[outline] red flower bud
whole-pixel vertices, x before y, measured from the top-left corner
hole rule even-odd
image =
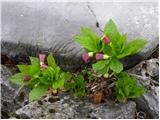
[[[93,56],[93,52],[89,52],[91,53],[86,53],[82,55],[82,59],[83,59],[85,63],[89,63],[91,60]]]
[[[24,75],[23,78],[24,81],[28,81],[32,79],[33,78],[29,75]]]
[[[105,55],[107,54],[97,53],[96,56],[96,60],[100,60],[107,59],[111,56]]]
[[[39,54],[40,66],[43,70],[44,69],[49,68],[47,67],[49,66],[44,63],[46,55],[44,54]]]
[[[48,67],[48,65],[44,64],[42,64],[39,66],[43,69],[49,68]]]
[[[96,56],[96,60],[102,60],[103,58],[103,54],[99,53],[97,53]]]
[[[104,44],[108,44],[110,41],[110,39],[106,36],[105,35],[100,39],[102,40]]]
[[[44,54],[39,54],[40,65],[41,64],[43,64],[45,60],[46,55]]]

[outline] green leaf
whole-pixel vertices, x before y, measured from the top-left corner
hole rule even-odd
[[[31,92],[29,94],[29,102],[40,99],[41,97],[47,93],[48,87],[48,86],[43,85],[39,84],[37,87],[33,88]]]
[[[60,80],[53,81],[52,88],[57,89],[63,87],[64,85],[65,80],[63,79],[58,79]]]
[[[76,83],[80,86],[84,84],[84,77],[82,75],[78,75],[76,81]]]
[[[109,65],[105,65],[105,67],[97,71],[101,74],[104,74],[108,73],[109,69]]]
[[[108,54],[106,55],[112,56],[112,48],[108,45],[104,45],[103,50],[102,48],[103,53]]]
[[[25,74],[19,73],[15,74],[15,75],[10,77],[9,79],[14,83],[19,85],[23,85],[24,84],[23,79],[23,75]]]
[[[97,61],[96,63],[92,65],[92,68],[97,71],[98,70],[100,70],[104,68],[105,66],[105,61]]]
[[[61,78],[62,78],[66,81],[70,80],[72,76],[72,74],[68,72],[67,73],[63,72],[62,74],[61,72]]]
[[[49,76],[48,78],[48,75],[43,75],[43,77],[40,77],[39,80],[42,84],[50,86],[48,85],[51,85],[51,81],[49,80],[51,80]]]
[[[76,38],[74,38],[76,42],[77,42],[83,47],[89,51],[96,52],[101,49],[100,46],[101,39],[100,41],[100,39],[90,28],[86,27],[82,27],[81,30],[81,34],[77,36],[74,37]]]
[[[32,65],[39,66],[40,64],[40,62],[38,58],[34,57],[30,57],[32,56],[29,57]]]
[[[110,69],[117,73],[120,73],[123,69],[123,64],[116,59],[114,58],[112,58],[110,62]]]
[[[40,78],[40,82],[46,85],[52,85],[52,83],[55,78],[54,79],[55,75],[55,70],[51,67],[49,66],[48,68],[43,70],[40,76],[42,76]]]
[[[56,72],[53,67],[49,67],[47,68],[48,72],[47,70],[48,73],[48,77],[50,77],[50,81],[54,81],[53,80],[55,76]]]
[[[25,74],[29,74],[30,68],[30,66],[28,65],[17,65],[18,69],[19,67],[20,72]]]
[[[98,51],[96,46],[95,45],[94,43],[93,45],[93,40],[89,38],[91,37],[88,36],[75,36],[75,38],[74,38],[76,42],[77,42],[83,47],[89,51],[96,52]]]
[[[40,71],[40,67],[35,65],[17,65],[21,73],[25,74],[30,75],[33,77],[34,75],[39,73]]]
[[[146,91],[144,87],[137,84],[136,78],[132,76],[129,76],[126,72],[122,72],[118,74],[115,76],[119,79],[116,82],[115,89],[117,94],[116,97],[117,95],[117,100],[121,102],[122,102],[129,98],[136,98],[141,96]]]
[[[117,100],[120,102],[124,102],[125,101],[126,97],[122,91],[120,90],[122,89],[119,89],[117,97]]]
[[[85,84],[84,77],[82,75],[78,75],[75,81],[74,90],[75,94],[74,92],[74,96],[84,96],[85,94]]]
[[[119,42],[120,41],[119,45],[120,43],[120,48],[121,48],[120,52],[122,52],[126,46],[126,44],[127,34],[123,34],[125,35],[121,35]]]
[[[93,30],[87,27],[81,27],[81,34],[82,36],[86,36],[90,37],[91,41],[92,39],[93,41],[92,45],[93,43],[97,50],[98,50],[100,46],[99,45],[100,41],[101,41],[99,37],[97,36],[95,32],[91,31]]]
[[[29,71],[28,72],[29,75],[34,76],[36,74],[37,76],[40,72],[40,67],[35,65],[28,65],[28,67],[30,67]]]
[[[113,51],[111,51],[115,53],[114,56],[119,56],[117,55],[121,54],[124,49],[126,45],[126,38],[127,34],[123,34],[125,35],[120,35],[119,39],[116,40],[116,44],[115,42],[112,46]],[[112,52],[112,54],[113,54],[113,53]]]
[[[55,80],[58,80],[60,75],[60,69],[61,68],[57,67],[55,69]]]
[[[126,45],[126,46],[123,51],[122,54],[119,55],[118,58],[122,58],[129,55],[132,55],[138,52],[143,48],[144,48],[144,47],[147,42],[146,40],[142,39],[135,39],[131,41]]]
[[[57,66],[54,58],[53,57],[52,53],[49,53],[48,57],[47,58],[48,65],[54,68]]]
[[[74,93],[74,96],[81,97],[85,95],[85,90],[83,89],[81,90],[80,90]]]
[[[115,44],[117,43],[115,42],[119,39],[120,35],[115,24],[112,20],[111,18],[106,24],[104,28],[104,34],[109,37],[112,43]]]
[[[146,89],[142,86],[134,86],[133,90],[130,92],[129,98],[136,98],[141,96],[145,93]]]
[[[69,83],[71,82],[65,84],[65,88],[66,90],[70,90],[75,88],[75,83]]]

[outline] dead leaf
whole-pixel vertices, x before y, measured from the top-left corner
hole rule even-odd
[[[93,103],[97,104],[100,103],[103,97],[103,92],[101,91],[96,92],[93,96]]]

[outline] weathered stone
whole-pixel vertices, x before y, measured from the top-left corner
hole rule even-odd
[[[76,119],[80,118],[82,119],[87,118],[100,118],[104,119],[111,118],[109,119],[126,118],[132,118],[132,120],[135,116],[136,105],[134,102],[130,101],[128,103],[124,104],[107,105],[106,103],[96,104],[98,105],[93,104],[86,99],[74,98],[73,98],[69,96],[61,97],[61,98],[57,100],[59,101],[49,102],[48,99],[57,99],[57,96],[47,96],[47,97],[41,100],[41,102],[38,101],[32,102],[31,103],[16,111],[15,116],[15,117],[18,116],[19,118],[23,118],[23,116],[28,117],[26,118],[43,119]],[[43,103],[41,104],[38,103]]]
[[[142,110],[146,112],[148,114],[146,115],[150,117],[148,118],[153,118],[158,119],[159,117],[159,106],[158,108],[159,104],[159,88],[158,84],[159,86],[158,82],[157,82],[154,80],[148,77],[144,76],[137,75],[133,74],[129,74],[136,77],[138,81],[138,83],[144,86],[146,86],[144,87],[148,90],[146,92],[142,97],[135,99],[136,105],[137,103],[137,108]]]
[[[78,68],[82,63],[81,56],[84,51],[79,45],[73,41],[73,35],[79,34],[80,26],[88,26],[94,29],[98,34],[98,35],[102,35],[101,29],[103,28],[106,22],[111,18],[115,21],[120,31],[124,33],[128,32],[128,41],[133,38],[140,37],[146,38],[149,41],[145,48],[137,55],[124,60],[125,66],[130,66],[150,56],[158,44],[158,2],[155,0],[148,2],[136,2],[132,0],[129,2],[114,2],[110,0],[109,2],[98,2],[94,3],[84,2],[72,3],[62,2],[58,3],[54,2],[2,2],[2,54],[7,54],[11,56],[22,55],[35,55],[41,52],[45,52],[49,51],[53,52],[59,65],[63,68],[69,70]]]
[[[150,60],[143,61],[134,67],[128,70],[128,72],[134,74],[139,75],[144,77],[148,77],[153,79],[158,82],[159,80],[159,60],[155,58],[154,59],[150,59]]]
[[[1,111],[2,113],[1,117],[4,118],[8,118],[10,117],[10,113],[13,112],[21,107],[26,104],[27,100],[27,91],[29,91],[25,88],[21,89],[21,90],[17,95],[18,89],[19,91],[20,86],[14,84],[9,81],[8,79],[12,74],[9,69],[2,65],[1,66],[1,76],[0,80],[1,88]]]
[[[158,119],[159,117],[159,90],[158,92],[159,88],[160,87],[155,87],[155,88],[151,90],[146,93],[140,98],[136,99],[136,103],[138,108],[140,108],[145,111],[146,111],[146,112],[151,118]]]

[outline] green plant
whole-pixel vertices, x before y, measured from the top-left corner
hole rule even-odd
[[[147,42],[145,39],[138,38],[134,39],[127,43],[126,42],[127,34],[120,34],[114,22],[110,19],[105,26],[104,30],[104,34],[102,37],[98,37],[90,28],[86,27],[82,27],[80,32],[82,34],[75,36],[75,41],[76,41],[84,48],[85,48],[88,53],[86,53],[82,56],[83,60],[87,63],[90,62],[94,55],[96,56],[96,58],[97,62],[92,65],[93,69],[97,71],[102,74],[105,74],[109,72],[109,70],[110,70],[116,73],[120,73],[123,69],[123,64],[118,60],[120,59],[130,55],[132,55],[140,51],[144,46]]]
[[[118,74],[117,73],[117,77],[118,81],[117,79],[115,86],[115,90],[117,95],[117,100],[121,102],[125,102],[128,98],[136,98],[141,96],[146,90],[143,86],[138,85],[136,80],[135,77],[131,76],[129,76],[126,72],[122,72]]]
[[[123,101],[124,99],[134,97],[132,96],[139,97],[144,92],[140,91],[135,91],[138,89],[142,89],[142,87],[137,86],[136,85],[135,78],[131,77],[128,76],[127,73],[121,73],[123,70],[123,64],[118,60],[127,56],[132,55],[138,52],[144,47],[147,42],[145,39],[138,38],[134,39],[127,43],[126,41],[127,37],[127,34],[120,34],[114,22],[110,19],[106,24],[104,28],[104,34],[102,37],[98,37],[90,28],[86,27],[82,27],[80,31],[82,33],[79,35],[75,36],[75,41],[79,43],[87,52],[81,56],[85,63],[90,63],[93,58],[94,54],[97,61],[96,63],[92,64],[92,68],[96,71],[101,74],[106,78],[108,78],[112,73],[115,77],[118,74],[123,74],[122,78],[117,77],[118,81],[116,83],[116,90],[120,90],[121,94],[117,91],[117,98],[119,101]],[[124,83],[122,82],[127,83],[132,87],[128,88],[127,87],[128,91],[132,91],[133,88],[135,92],[131,92],[130,94],[125,94],[126,91],[122,90],[122,86],[119,85],[119,83]],[[137,87],[133,87],[134,85]],[[122,94],[124,94],[123,98]]]
[[[79,76],[74,76],[72,81],[67,81],[70,83],[66,84],[65,88],[68,90],[73,90],[74,94],[74,96],[80,96],[78,97],[86,95],[85,94],[85,89],[86,81],[85,81],[83,76],[81,75],[77,75]]]
[[[38,99],[47,93],[48,90],[56,91],[64,87],[65,80],[67,80],[71,78],[71,74],[67,72],[63,72],[56,64],[54,59],[51,53],[50,53],[47,58],[47,61],[48,65],[45,64],[45,56],[44,54],[40,54],[39,57],[39,59],[35,57],[30,57],[31,65],[18,65],[20,72],[11,77],[10,80],[15,83],[21,85],[25,85],[31,88],[32,89],[29,95],[29,101],[37,100]]]
[[[93,69],[88,68],[84,68],[80,73],[81,75],[85,77],[85,81],[89,82],[93,82],[96,81],[96,80],[98,76],[94,71]]]

